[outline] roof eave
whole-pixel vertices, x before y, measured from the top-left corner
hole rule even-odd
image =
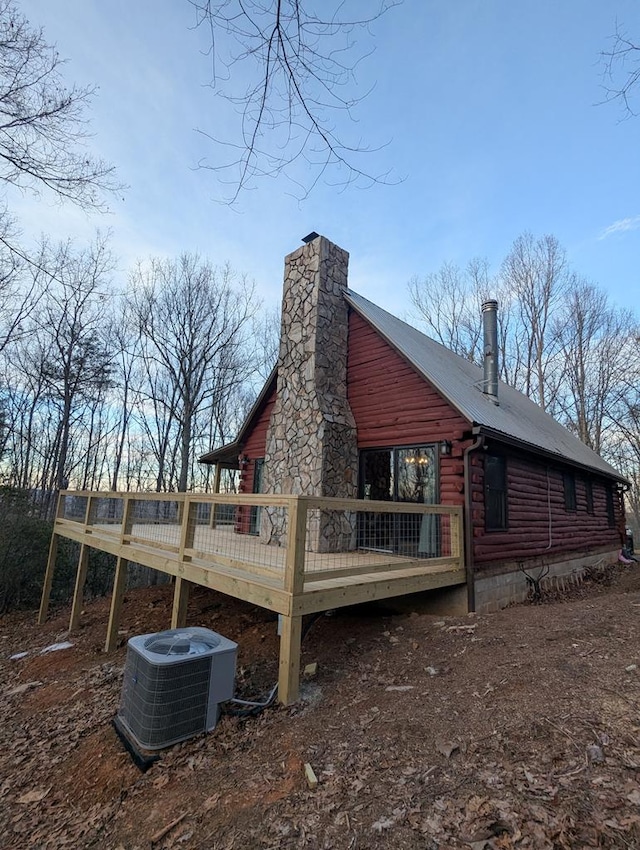
[[[219,448],[206,453],[198,458],[198,462],[206,464],[217,464],[231,468],[238,468],[237,458],[240,452],[240,444],[237,440]]]
[[[586,464],[581,463],[565,456],[540,447],[478,423],[474,423],[473,433],[482,435],[503,443],[526,451],[533,454],[547,458],[556,462],[561,462],[569,466],[600,476],[613,479],[629,487],[630,482],[611,467],[611,472]]]

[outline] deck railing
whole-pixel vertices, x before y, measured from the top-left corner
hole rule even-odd
[[[328,579],[407,568],[408,562],[427,567],[432,563],[462,565],[461,508],[450,506],[281,495],[158,493],[110,493],[66,491],[61,493],[54,532],[108,550],[116,546],[124,558],[130,550],[130,560],[149,552],[166,553],[180,564],[204,564],[246,572],[273,581],[289,592],[300,592],[306,584]]]

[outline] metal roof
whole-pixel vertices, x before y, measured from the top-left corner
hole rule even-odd
[[[525,395],[499,380],[498,406],[482,391],[483,369],[475,365],[351,290],[347,290],[345,296],[348,304],[366,320],[402,355],[471,423],[498,439],[504,439],[554,456],[561,460],[597,471],[626,483],[622,475]]]

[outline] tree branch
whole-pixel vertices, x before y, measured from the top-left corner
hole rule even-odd
[[[252,188],[259,178],[285,176],[300,189],[299,198],[306,197],[319,180],[334,170],[340,171],[340,180],[345,186],[357,181],[365,185],[400,182],[388,172],[373,173],[359,165],[360,154],[376,152],[386,146],[371,147],[360,142],[347,143],[333,121],[343,114],[353,121],[352,111],[370,92],[351,97],[342,95],[346,87],[356,87],[355,69],[371,51],[356,52],[357,42],[352,35],[359,30],[366,30],[401,0],[382,0],[377,12],[368,17],[351,20],[341,15],[344,3],[340,3],[325,17],[320,17],[301,0],[190,0],[196,12],[196,26],[206,25],[211,35],[212,88],[238,110],[239,126],[234,136],[225,139],[204,130],[198,131],[218,147],[232,152],[221,165],[218,156],[214,165],[203,159],[198,165],[217,173],[221,182],[230,185],[231,190],[225,201],[233,205],[244,190]],[[243,89],[238,68],[241,64],[250,68],[256,82]],[[301,159],[307,166],[306,182],[301,182],[294,167]],[[228,57],[222,57],[220,33],[237,51],[228,48]],[[225,64],[228,74],[222,79],[217,70],[218,64]]]

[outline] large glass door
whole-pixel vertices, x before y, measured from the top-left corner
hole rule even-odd
[[[433,504],[437,502],[437,454],[433,445],[400,449],[397,450],[397,483],[396,500],[400,502],[409,502],[419,504]],[[439,528],[438,517],[431,515],[407,514],[398,514],[396,522],[396,543],[394,551],[414,557],[436,557],[439,553]]]
[[[360,477],[360,496],[365,499],[425,504],[438,503],[438,457],[435,444],[398,448],[367,450],[361,451]],[[389,514],[367,513],[362,516],[359,529],[359,545],[363,548],[431,558],[439,553],[439,526],[437,517],[412,514]]]

